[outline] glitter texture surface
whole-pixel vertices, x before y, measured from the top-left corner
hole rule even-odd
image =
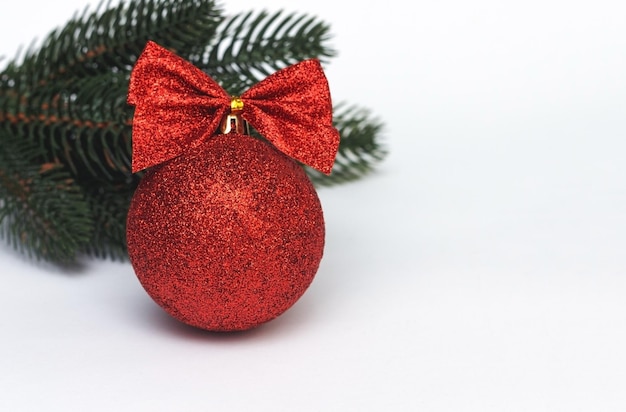
[[[277,317],[296,302],[312,282],[322,257],[324,244],[324,224],[321,206],[315,190],[302,168],[295,162],[265,142],[244,135],[229,134],[213,136],[172,160],[147,171],[133,198],[128,215],[127,234],[129,255],[138,278],[149,295],[172,316],[189,325],[213,331],[232,331],[249,329]]]
[[[216,82],[192,64],[153,42],[148,43],[132,71],[129,89],[128,102],[135,106],[133,125],[133,151],[132,166],[134,172],[165,162],[201,144],[213,136],[225,114],[230,110],[231,98]],[[309,59],[280,70],[253,86],[240,96],[243,103],[242,117],[247,121],[280,151],[301,162],[328,174],[332,168],[339,143],[339,134],[332,124],[332,104],[327,80],[318,60]]]

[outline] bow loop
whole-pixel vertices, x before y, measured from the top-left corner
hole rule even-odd
[[[195,66],[153,42],[149,42],[132,71],[129,89],[128,102],[135,106],[133,125],[133,172],[165,162],[200,144],[214,135],[224,117],[232,111],[231,98],[215,81]],[[339,133],[332,125],[332,105],[327,81],[318,60],[310,59],[285,68],[269,76],[242,94],[238,102],[241,116],[253,126],[279,150],[292,158],[323,172],[329,174],[333,165],[339,142]]]

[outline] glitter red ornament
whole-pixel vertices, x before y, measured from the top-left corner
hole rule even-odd
[[[176,319],[193,326],[213,331],[232,331],[249,329],[279,316],[296,302],[312,282],[322,257],[324,244],[324,222],[321,206],[314,188],[298,161],[329,174],[337,150],[339,135],[332,125],[332,107],[327,83],[318,61],[308,60],[279,71],[251,88],[240,97],[230,97],[215,82],[194,66],[151,41],[138,60],[131,77],[129,102],[136,106],[133,128],[133,171],[148,168],[132,200],[127,221],[127,235],[129,255],[139,281],[152,299]],[[249,121],[270,143],[241,134],[244,119]],[[215,133],[221,122],[224,134]]]

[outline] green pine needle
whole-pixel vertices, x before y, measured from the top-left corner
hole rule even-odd
[[[238,95],[272,73],[296,62],[310,58],[317,58],[324,62],[336,53],[326,45],[331,36],[329,26],[316,18],[294,13],[289,14],[279,11],[271,14],[265,11],[241,13],[225,19],[219,28],[217,37],[210,45],[210,52],[197,65],[221,83],[222,87],[234,95]]]
[[[86,192],[88,202],[93,212],[95,221],[95,229],[92,237],[83,250],[87,255],[101,258],[124,259],[127,257],[126,241],[126,215],[134,189],[134,185],[122,185],[103,187],[99,187],[95,185],[90,188]]]
[[[123,1],[111,8],[103,8],[104,1],[92,12],[87,7],[82,14],[74,16],[62,29],[53,31],[37,50],[29,49],[20,63],[21,73],[30,86],[38,86],[62,79],[73,79],[77,77],[92,76],[113,71],[129,72],[148,40],[152,40],[172,49],[185,56],[199,53],[204,50],[202,43],[214,37],[218,26],[222,19],[220,10],[213,0],[138,0],[134,1]]]
[[[38,148],[34,145],[27,145],[22,142],[18,142],[2,130],[0,137],[0,234],[17,249],[35,257],[60,262],[71,262],[79,251],[90,239],[94,223],[91,217],[91,212],[81,189],[59,163],[37,163],[41,157]]]

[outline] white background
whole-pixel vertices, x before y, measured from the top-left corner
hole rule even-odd
[[[0,246],[0,411],[604,411],[626,411],[626,47],[626,3],[620,0],[434,1],[341,2],[337,1],[229,1],[224,7],[232,13],[260,7],[316,14],[331,24],[338,56],[326,68],[334,98],[366,106],[386,123],[385,138],[391,154],[376,174],[358,182],[319,191],[327,222],[327,248],[316,280],[302,299],[282,317],[248,333],[219,335],[194,330],[172,320],[145,295],[127,262],[89,261],[71,273],[23,258],[4,245]],[[13,56],[16,49],[63,23],[87,1],[23,0],[3,4],[0,20],[0,54]]]

